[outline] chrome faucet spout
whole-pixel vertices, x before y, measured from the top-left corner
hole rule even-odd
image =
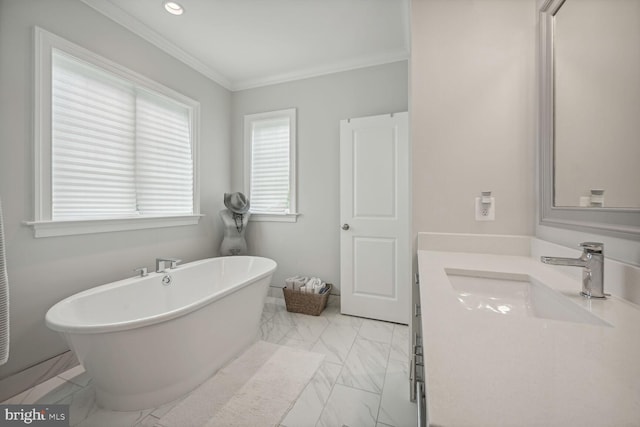
[[[541,262],[552,265],[583,267],[583,272],[582,277],[583,277],[581,294],[588,298],[606,298],[604,291],[604,247],[603,243],[591,242],[584,242],[579,245],[583,248],[583,252],[579,258],[569,258],[542,256]]]
[[[586,267],[588,262],[588,261],[582,258],[568,258],[558,257],[542,256],[541,259],[542,262],[547,264],[554,265],[569,266]]]
[[[164,271],[168,268],[173,269],[177,267],[178,263],[182,261],[180,259],[170,258],[156,258],[156,272],[159,273],[166,272]],[[169,267],[167,267],[167,263],[169,263]]]

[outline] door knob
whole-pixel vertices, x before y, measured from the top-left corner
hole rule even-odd
[[[346,223],[342,225],[342,229],[345,230],[345,231],[350,229],[350,228],[349,224],[346,224]]]

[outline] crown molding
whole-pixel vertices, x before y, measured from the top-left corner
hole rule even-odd
[[[283,83],[321,76],[363,68],[381,65],[408,60],[411,55],[407,52],[378,55],[344,61],[322,66],[309,68],[281,74],[269,76],[263,78],[240,80],[232,84],[231,91],[239,91]]]
[[[410,36],[408,28],[405,37],[406,46],[405,51],[350,59],[345,61],[279,74],[257,78],[240,80],[231,80],[187,52],[119,7],[107,0],[80,0],[85,4],[187,65],[228,90],[235,91],[250,89],[341,72],[407,60],[410,58],[409,48]]]
[[[170,41],[117,6],[107,0],[81,0],[81,1],[105,16],[124,27],[185,64],[228,90],[232,90],[232,84],[227,78]]]

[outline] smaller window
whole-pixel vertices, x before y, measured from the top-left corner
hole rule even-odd
[[[296,137],[296,109],[291,109],[248,115],[245,116],[245,188],[250,200],[250,211],[254,220],[286,221],[295,222],[297,217],[296,204],[296,169],[295,165]]]

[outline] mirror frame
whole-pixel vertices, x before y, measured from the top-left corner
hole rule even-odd
[[[640,209],[630,208],[598,208],[558,207],[554,206],[554,173],[555,169],[553,156],[554,150],[554,53],[553,45],[555,15],[566,0],[539,0],[539,83],[539,106],[538,129],[539,151],[539,221],[541,225],[571,229],[579,231],[610,235],[627,239],[640,240]]]

